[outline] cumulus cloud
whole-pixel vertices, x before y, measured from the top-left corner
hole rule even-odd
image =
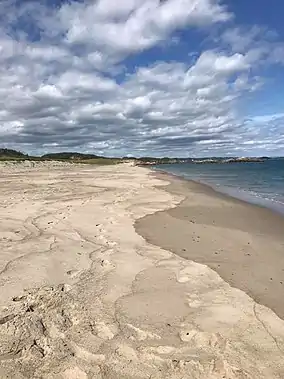
[[[213,0],[169,0],[165,1],[155,0],[125,0],[122,5],[119,2],[115,5],[111,0],[101,0],[87,5],[83,4],[67,4],[62,7],[59,12],[60,24],[65,34],[65,41],[69,43],[97,44],[101,49],[111,52],[132,52],[147,48],[166,38],[175,29],[187,26],[200,26],[209,25],[213,23],[227,21],[231,16],[224,7]]]
[[[140,155],[172,156],[237,154],[249,151],[256,153],[265,146],[266,151],[274,152],[284,144],[280,135],[282,116],[276,117],[271,128],[272,119],[242,119],[237,111],[238,100],[246,94],[258,90],[264,81],[258,74],[258,67],[265,65],[274,54],[274,63],[282,60],[281,45],[274,39],[263,44],[258,39],[261,30],[257,28],[239,42],[242,30],[225,25],[234,17],[218,0],[126,0],[121,4],[106,0],[84,2],[62,2],[60,6],[52,7],[29,0],[23,6],[16,1],[4,2],[0,12],[0,63],[0,139],[2,144],[27,151],[42,153],[46,151],[77,150],[110,155],[124,155],[130,153]],[[186,61],[159,61],[158,56],[152,61],[139,60],[140,53],[171,39],[174,32],[184,29],[208,30],[217,23],[223,24],[217,47],[212,43],[211,48],[200,52]],[[127,57],[137,55],[138,64],[135,69],[127,67]],[[271,129],[279,138],[273,140]],[[253,139],[255,143],[251,146],[248,142]],[[266,52],[270,45],[270,57]]]

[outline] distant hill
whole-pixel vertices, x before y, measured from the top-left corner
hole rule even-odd
[[[102,158],[102,157],[97,155],[91,154],[86,154],[74,152],[62,152],[58,153],[51,153],[43,155],[41,158],[46,159],[65,159],[69,160],[91,159]]]
[[[18,151],[12,149],[0,148],[0,158],[28,158],[28,155]]]

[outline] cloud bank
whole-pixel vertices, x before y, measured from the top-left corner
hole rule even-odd
[[[284,147],[283,126],[283,114],[247,117],[240,111],[240,103],[245,98],[251,98],[266,84],[262,71],[273,65],[282,65],[284,61],[284,49],[274,34],[257,26],[247,29],[238,27],[230,10],[217,0],[127,0],[115,3],[109,0],[61,2],[50,7],[49,3],[5,1],[0,11],[0,140],[2,145],[34,153],[43,153],[47,151],[74,150],[116,156],[128,154],[166,156],[258,155],[263,153],[275,155]],[[173,48],[181,50],[186,47],[186,59],[177,59],[176,54],[170,53]],[[198,33],[200,42],[210,40],[209,44],[200,43],[199,51],[190,48],[197,38],[194,33]],[[162,53],[168,51],[168,59],[161,59]],[[142,55],[150,51],[153,55],[146,58]],[[134,57],[136,64],[129,64]],[[192,40],[187,40],[192,34]]]

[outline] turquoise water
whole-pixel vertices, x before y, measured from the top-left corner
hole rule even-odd
[[[269,159],[263,163],[244,163],[222,164],[182,164],[160,165],[154,168],[164,171],[192,180],[206,184],[221,192],[226,193],[237,198],[256,204],[268,207],[279,212],[284,213],[284,158]]]

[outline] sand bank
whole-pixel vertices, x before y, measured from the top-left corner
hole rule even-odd
[[[232,287],[207,265],[196,263],[150,243],[136,233],[134,226],[135,221],[147,215],[174,207],[185,198],[183,193],[172,193],[164,189],[165,181],[154,177],[147,169],[125,165],[103,167],[50,164],[23,165],[0,165],[0,266],[0,378],[95,379],[170,379],[193,378],[211,379],[268,378],[284,378],[284,322],[270,309],[257,303],[243,291]],[[233,246],[239,235],[234,238],[227,227],[226,236]],[[149,227],[154,228],[156,224],[150,223]],[[174,232],[169,228],[165,234]]]

